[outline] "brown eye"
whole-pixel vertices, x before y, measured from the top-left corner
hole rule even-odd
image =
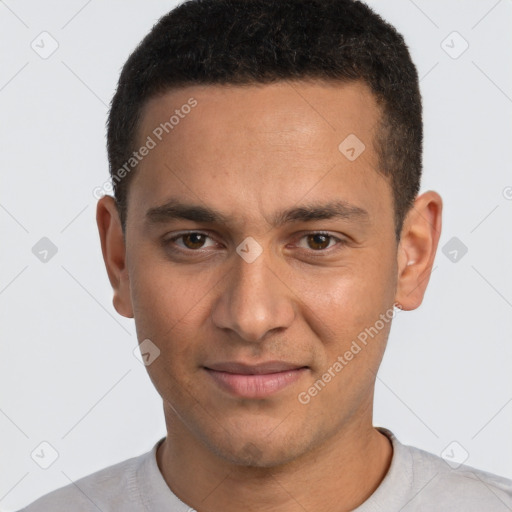
[[[320,233],[312,234],[307,235],[307,242],[309,247],[315,250],[320,250],[324,249],[328,247],[331,239],[334,238],[329,235],[324,234]]]
[[[204,243],[206,238],[208,238],[206,234],[198,233],[192,232],[194,233],[190,233],[177,237],[182,239],[184,244],[186,248],[191,249],[197,249],[201,248]]]
[[[207,233],[197,232],[189,232],[182,233],[171,238],[165,239],[163,241],[164,246],[169,250],[194,251],[194,250],[203,249],[207,247],[212,247],[216,244]],[[211,244],[205,245],[209,239]]]

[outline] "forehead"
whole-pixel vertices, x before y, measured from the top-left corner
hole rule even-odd
[[[299,81],[281,81],[269,84],[234,85],[197,85],[169,91],[149,100],[144,107],[139,136],[153,132],[160,124],[170,120],[175,113],[170,132],[175,135],[181,133],[184,137],[192,131],[197,135],[205,135],[209,142],[217,133],[220,139],[225,132],[246,137],[251,131],[255,138],[255,145],[266,138],[268,142],[297,144],[301,138],[306,145],[313,145],[315,136],[324,138],[327,131],[339,137],[353,132],[364,138],[370,135],[380,114],[375,97],[367,85],[361,81],[346,82],[334,81],[303,80]],[[195,119],[200,118],[201,123],[183,122],[188,117]],[[198,103],[194,108],[187,108],[192,98]]]
[[[165,202],[167,197],[181,196],[195,203],[201,202],[222,211],[243,217],[258,212],[270,218],[277,209],[297,203],[303,198],[310,201],[342,199],[368,210],[392,209],[391,196],[388,183],[377,171],[378,159],[373,147],[376,126],[380,117],[380,110],[370,89],[362,82],[342,83],[338,82],[296,81],[241,86],[227,85],[192,86],[167,92],[150,100],[145,107],[138,134],[138,148],[150,139],[155,145],[139,163],[130,190],[130,196],[137,196],[136,206],[154,207]]]

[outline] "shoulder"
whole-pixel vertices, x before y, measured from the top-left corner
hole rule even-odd
[[[398,510],[405,512],[512,512],[512,480],[463,464],[455,463],[457,449],[444,453],[442,457],[419,448],[401,443],[390,430],[382,427],[377,428],[390,439],[393,447],[393,454],[388,472],[381,484],[374,493],[358,512]]]
[[[120,510],[131,511],[133,505],[140,502],[137,495],[136,474],[137,469],[149,454],[146,453],[112,465],[81,478],[67,485],[46,494],[19,511],[20,512],[69,512],[72,508],[84,512],[96,512],[100,510],[107,512],[111,510]]]
[[[415,489],[417,493],[414,499],[415,507],[420,510],[428,503],[434,502],[446,510],[463,510],[467,512],[486,510],[487,511],[512,511],[512,480],[466,465],[451,463],[439,456],[415,447],[405,446],[412,460],[412,475]]]

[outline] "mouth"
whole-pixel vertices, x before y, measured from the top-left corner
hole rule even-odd
[[[228,362],[212,364],[203,367],[220,389],[232,395],[245,398],[263,398],[272,395],[296,382],[308,371],[309,367],[281,361],[271,361],[253,365],[236,362]]]

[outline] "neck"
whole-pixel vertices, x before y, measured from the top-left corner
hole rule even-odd
[[[358,424],[339,432],[302,456],[286,464],[270,467],[259,467],[235,465],[215,454],[189,432],[177,417],[169,418],[166,410],[168,434],[157,450],[158,466],[166,482],[177,497],[197,510],[233,512],[245,509],[263,511],[297,512],[307,510],[321,510],[327,512],[348,512],[362,504],[377,488],[388,471],[392,456],[392,445],[387,437],[372,426],[371,421],[364,425]]]

